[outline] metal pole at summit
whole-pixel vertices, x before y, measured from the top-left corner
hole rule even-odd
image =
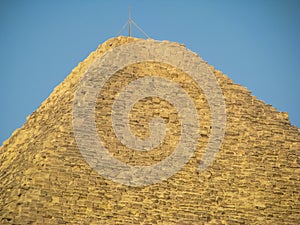
[[[128,24],[128,36],[131,37],[132,37],[132,25],[134,25],[142,34],[148,38],[150,38],[150,36],[145,33],[135,22],[135,21],[132,20],[131,15],[131,10],[129,6],[128,10],[128,14],[129,18],[125,24],[122,28],[117,35],[118,37],[121,34]]]

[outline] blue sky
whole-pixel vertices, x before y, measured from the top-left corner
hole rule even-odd
[[[255,96],[278,109],[289,113],[292,124],[300,128],[300,77],[299,73],[300,57],[300,1],[294,0],[225,1],[217,0],[207,1],[187,0],[133,1],[53,0],[49,1],[29,0],[25,1],[9,0],[0,0],[0,107],[0,144],[11,135],[14,130],[24,124],[27,116],[37,109],[53,90],[71,71],[78,63],[86,58],[90,52],[96,49],[99,44],[116,35],[128,18],[127,9],[131,6],[133,19],[151,38],[159,40],[170,40],[186,44],[188,48],[197,53],[206,61],[229,76],[235,82],[247,87]],[[133,35],[139,37],[143,36],[134,28]]]

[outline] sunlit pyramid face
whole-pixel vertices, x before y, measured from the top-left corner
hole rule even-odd
[[[0,172],[1,182],[0,221],[4,224],[265,224],[297,224],[299,220],[299,170],[299,130],[290,124],[287,114],[280,112],[251,95],[249,91],[206,63],[197,55],[180,44],[166,41],[145,40],[129,37],[117,37],[104,42],[70,73],[66,78],[27,120],[23,127],[16,131],[0,148]]]

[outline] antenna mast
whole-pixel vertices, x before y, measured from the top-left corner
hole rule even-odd
[[[118,37],[121,34],[128,24],[128,36],[131,37],[132,37],[132,25],[134,25],[142,34],[148,38],[150,38],[136,23],[132,20],[131,15],[131,10],[129,6],[128,10],[128,14],[129,18],[125,25],[122,28],[117,35]]]
[[[129,17],[128,21],[129,27],[129,37],[132,37],[132,23],[131,14],[131,10],[129,6],[128,9],[128,13]]]

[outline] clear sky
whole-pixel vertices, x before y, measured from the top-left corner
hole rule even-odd
[[[133,19],[152,39],[174,41],[186,44],[188,48],[197,53],[206,61],[229,76],[236,83],[242,84],[261,100],[272,105],[280,111],[288,112],[292,124],[300,128],[300,76],[299,72],[300,58],[300,0],[235,0],[212,0],[208,1],[176,0],[129,1],[125,0],[116,1],[84,0],[29,0],[25,1],[9,0],[0,0],[0,144],[11,135],[14,130],[24,124],[27,116],[37,109],[53,90],[71,71],[78,63],[86,58],[90,52],[96,49],[99,44],[112,37],[116,36],[128,18],[128,6],[131,6]],[[133,36],[143,37],[137,30],[133,30]]]

